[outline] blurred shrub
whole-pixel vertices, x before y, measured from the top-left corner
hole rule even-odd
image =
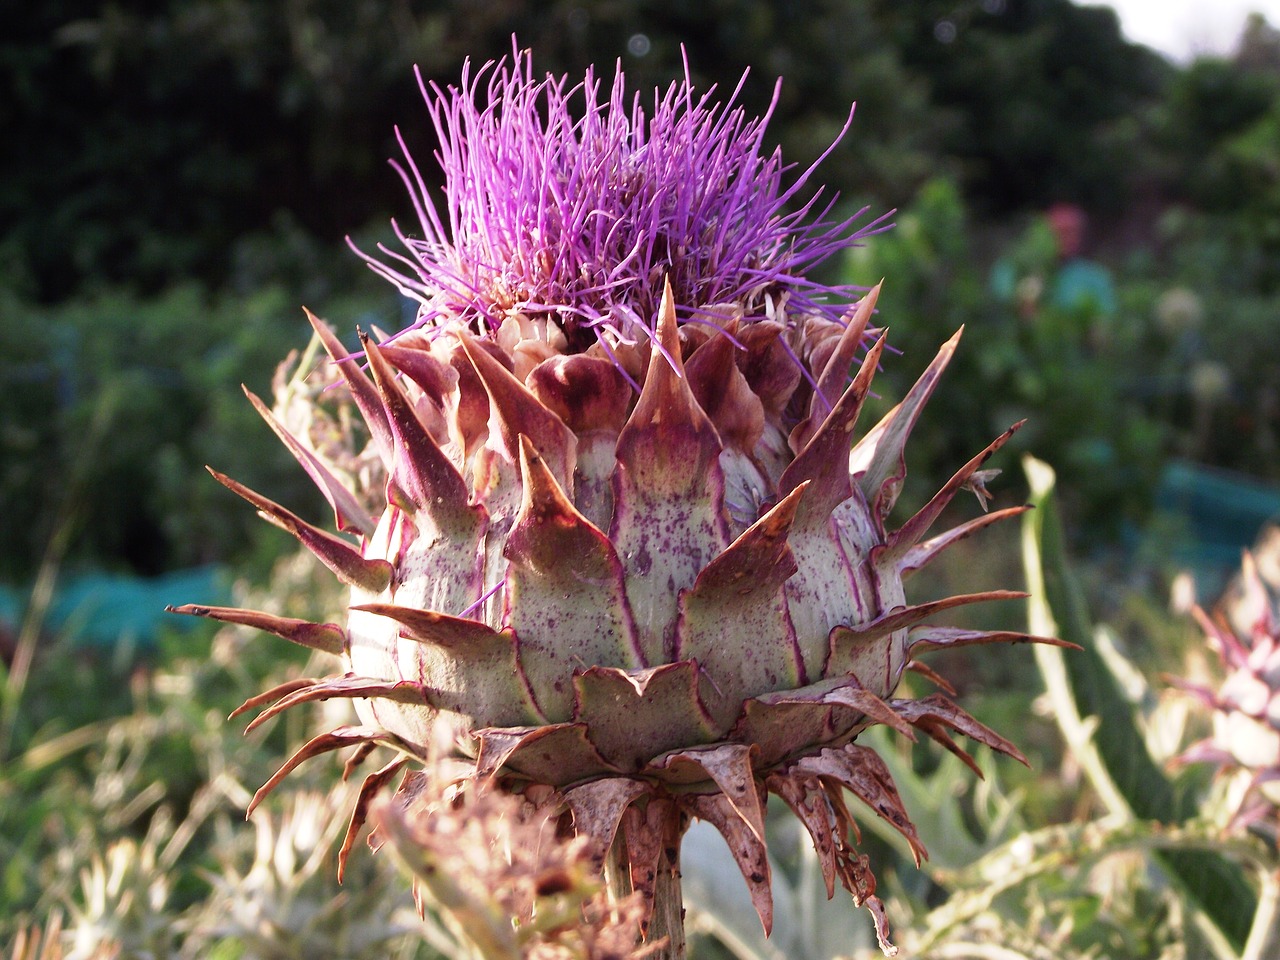
[[[1135,350],[1146,322],[1141,307],[1122,302],[1121,314],[1109,318],[1087,303],[1070,309],[1049,303],[1043,294],[1053,254],[1037,224],[1004,252],[1024,287],[1036,286],[1030,304],[1003,303],[989,290],[984,265],[991,257],[975,254],[979,235],[955,186],[945,179],[930,182],[898,220],[898,227],[852,255],[849,267],[859,279],[888,278],[880,302],[880,322],[890,328],[890,342],[906,356],[886,368],[886,379],[898,396],[941,343],[963,325],[967,329],[948,376],[938,385],[939,405],[952,412],[944,427],[920,426],[934,471],[961,463],[1016,420],[1029,419],[1012,444],[1055,463],[1086,518],[1105,527],[1142,512],[1159,467],[1164,428],[1146,409],[1136,388]]]
[[[1011,445],[1051,462],[1058,470],[1073,521],[1098,533],[1115,533],[1123,522],[1143,519],[1167,456],[1178,456],[1274,482],[1280,480],[1280,266],[1267,252],[1262,223],[1251,210],[1204,213],[1175,206],[1156,223],[1153,248],[1136,252],[1115,268],[1116,310],[1111,315],[1085,302],[1072,307],[1054,303],[1049,293],[1055,266],[1052,240],[1038,222],[1000,249],[983,249],[995,234],[991,227],[973,223],[955,184],[942,179],[927,183],[891,230],[851,254],[846,266],[857,283],[886,278],[878,320],[890,329],[890,343],[905,355],[885,368],[886,400],[896,399],[943,341],[962,325],[967,328],[949,374],[937,387],[942,404],[953,413],[944,427],[921,425],[933,470],[958,463],[1017,419],[1030,419]],[[1015,276],[1016,294],[1009,303],[988,285],[985,268],[996,256]],[[1249,155],[1262,165],[1263,150]]]
[[[1130,201],[1151,161],[1145,129],[1147,113],[1161,98],[1174,71],[1156,52],[1124,39],[1115,12],[1105,6],[1076,4],[1063,0],[920,0],[914,3],[874,0],[878,21],[909,74],[928,81],[930,105],[948,120],[934,150],[958,162],[964,193],[985,212],[1007,214],[1069,197],[1096,208],[1114,208]]]
[[[1280,293],[1280,172],[1276,146],[1280,139],[1280,63],[1255,62],[1257,52],[1244,42],[1236,60],[1203,58],[1178,75],[1170,90],[1159,127],[1173,191],[1212,221],[1213,243],[1232,246],[1232,264],[1223,264],[1237,285],[1266,294]]]
[[[269,285],[246,297],[211,296],[192,283],[148,299],[117,290],[53,307],[32,305],[10,296],[0,305],[0,450],[0,510],[13,521],[0,527],[0,577],[24,580],[33,569],[55,524],[82,521],[67,561],[95,561],[142,574],[243,556],[262,544],[271,555],[281,542],[201,469],[210,463],[304,512],[317,498],[298,477],[287,454],[234,385],[243,381],[258,394],[268,392],[271,373],[290,348],[306,341],[309,328],[293,294]],[[355,322],[387,324],[397,307],[394,300],[334,300],[328,302],[339,329],[353,329]]]
[[[1261,238],[1249,239],[1253,214],[1247,211],[1238,216],[1173,209],[1158,222],[1161,245],[1157,259],[1143,269],[1148,282],[1173,276],[1179,287],[1192,295],[1197,305],[1196,320],[1169,334],[1178,366],[1169,376],[1179,378],[1183,388],[1174,395],[1169,414],[1184,425],[1175,450],[1200,462],[1244,472],[1265,481],[1280,482],[1280,323],[1280,247],[1275,256],[1269,255]]]

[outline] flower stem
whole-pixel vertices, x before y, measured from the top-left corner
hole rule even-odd
[[[662,944],[646,956],[648,960],[685,960],[687,949],[684,922],[684,910],[678,858],[672,864],[664,850],[657,863],[652,912],[648,929],[644,940],[645,944]],[[604,870],[611,897],[616,902],[631,894],[630,868],[624,840],[618,836],[610,850]]]
[[[1245,948],[1239,960],[1269,960],[1280,955],[1280,870],[1270,870],[1263,872],[1258,904]]]

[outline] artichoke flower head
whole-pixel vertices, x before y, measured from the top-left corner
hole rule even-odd
[[[620,69],[606,97],[592,72],[573,88],[562,78],[535,79],[527,52],[463,75],[461,87],[423,89],[439,142],[446,208],[437,210],[409,153],[398,169],[414,198],[422,233],[367,261],[421,306],[413,327],[350,355],[325,324],[312,318],[385,463],[384,509],[372,517],[316,451],[262,411],[332,504],[341,536],[329,534],[227,477],[216,477],[305,544],[352,589],[345,624],[315,624],[230,608],[184,607],[183,611],[256,626],[342,659],[333,676],[291,681],[249,701],[258,724],[296,704],[347,697],[361,720],[311,739],[257,794],[254,805],[301,761],[333,749],[355,748],[347,769],[382,747],[393,759],[366,779],[341,857],[345,859],[374,795],[404,773],[397,797],[407,807],[444,724],[475,788],[501,789],[564,811],[564,823],[604,852],[622,850],[633,888],[651,897],[662,870],[675,871],[681,835],[694,816],[715,825],[731,847],[766,930],[773,914],[763,812],[771,793],[796,813],[814,840],[830,897],[837,879],[873,913],[883,949],[891,951],[884,914],[846,799],[851,794],[902,833],[918,859],[925,851],[882,759],[855,740],[872,723],[934,738],[978,768],[951,736],[957,732],[1021,760],[1017,749],[939,693],[915,700],[892,697],[905,670],[915,669],[949,689],[918,657],[933,650],[1032,637],[931,625],[932,617],[953,606],[1019,595],[1000,591],[908,604],[903,580],[951,544],[1023,508],[983,513],[947,531],[929,533],[942,510],[961,488],[985,495],[983,466],[1014,427],[963,466],[918,513],[892,531],[885,524],[905,479],[904,446],[959,338],[949,341],[898,405],[854,443],[855,425],[886,344],[871,324],[877,292],[809,281],[806,271],[881,227],[829,218],[835,200],[797,199],[813,167],[784,189],[781,157],[762,148],[765,122],[695,91],[687,75],[645,107],[626,98]]]

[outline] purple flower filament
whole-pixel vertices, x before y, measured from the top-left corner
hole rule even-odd
[[[620,65],[605,101],[593,70],[571,88],[566,77],[534,78],[530,53],[517,51],[474,72],[465,64],[460,86],[445,89],[419,81],[439,143],[435,156],[444,175],[443,218],[402,138],[405,165],[392,161],[413,197],[422,236],[396,231],[408,255],[380,248],[392,263],[361,253],[371,267],[420,304],[415,328],[462,320],[479,333],[494,331],[513,312],[553,320],[565,334],[571,352],[637,340],[650,335],[665,282],[670,279],[681,322],[716,324],[705,307],[728,304],[740,308],[746,321],[768,317],[791,323],[812,315],[837,321],[863,288],[810,281],[806,271],[884,227],[884,217],[857,228],[866,208],[846,220],[829,219],[836,198],[833,194],[812,220],[821,189],[795,210],[787,209],[819,163],[843,139],[853,115],[821,158],[784,190],[781,152],[764,153],[763,134],[778,97],[778,87],[766,116],[749,120],[737,100],[747,74],[724,105],[694,91],[686,62],[684,79],[656,95],[648,113],[637,95],[628,102]]]

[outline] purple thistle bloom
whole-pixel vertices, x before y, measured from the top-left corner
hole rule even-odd
[[[735,102],[747,74],[724,105],[693,89],[686,62],[684,79],[656,96],[649,115],[637,96],[628,104],[620,65],[606,101],[593,70],[572,88],[565,77],[535,80],[528,50],[475,71],[465,64],[460,88],[420,84],[440,144],[435,156],[445,174],[443,219],[401,137],[407,168],[392,160],[414,199],[423,236],[409,236],[393,223],[408,256],[379,247],[394,264],[360,253],[373,269],[421,304],[415,328],[459,318],[479,332],[494,331],[513,312],[556,321],[575,353],[599,340],[605,348],[651,336],[665,280],[670,279],[679,320],[717,325],[707,307],[729,304],[742,309],[745,319],[769,318],[793,324],[808,315],[837,321],[863,287],[822,284],[805,278],[808,270],[884,227],[884,216],[856,229],[867,208],[845,220],[828,219],[837,197],[833,195],[812,219],[821,189],[795,210],[787,210],[816,167],[847,133],[853,112],[829,149],[786,190],[780,151],[762,154],[764,132],[779,92],[764,117],[750,120]]]
[[[838,881],[872,914],[882,950],[897,954],[847,797],[855,796],[899,832],[918,861],[927,853],[883,759],[856,738],[876,723],[914,739],[918,729],[979,770],[954,733],[1021,760],[1018,749],[940,693],[913,700],[893,696],[910,668],[948,689],[918,652],[1042,637],[929,625],[947,608],[1023,595],[995,590],[909,604],[904,580],[952,544],[1024,508],[1003,509],[929,535],[957,491],[982,488],[983,464],[1013,436],[1017,423],[964,465],[899,528],[888,525],[904,480],[906,443],[960,339],[957,332],[881,421],[854,443],[854,430],[886,345],[881,335],[856,365],[880,290],[875,287],[845,314],[858,288],[809,280],[811,269],[883,226],[831,216],[835,201],[799,197],[816,164],[786,186],[779,152],[761,153],[766,122],[734,106],[745,78],[724,105],[694,91],[688,72],[643,110],[617,73],[605,100],[593,72],[573,87],[565,78],[534,79],[528,52],[463,73],[460,88],[422,87],[439,141],[445,205],[435,208],[410,153],[397,169],[412,193],[422,232],[368,263],[420,304],[417,333],[390,344],[361,335],[367,374],[325,323],[310,317],[380,464],[362,464],[349,490],[315,447],[251,398],[333,507],[340,538],[215,470],[214,477],[296,538],[352,589],[344,626],[234,608],[187,605],[176,611],[256,627],[342,660],[342,673],[287,681],[237,709],[262,708],[250,729],[295,706],[347,697],[361,720],[310,738],[252,798],[250,812],[304,759],[353,746],[343,775],[381,748],[396,756],[365,778],[339,857],[339,872],[367,816],[432,891],[431,835],[456,848],[459,820],[429,792],[435,769],[466,796],[510,792],[580,837],[587,874],[602,864],[631,879],[647,927],[642,954],[685,957],[679,845],[694,817],[724,835],[767,935],[774,913],[764,808],[771,793],[796,814],[813,840],[829,897]],[[373,804],[403,769],[395,799]]]

